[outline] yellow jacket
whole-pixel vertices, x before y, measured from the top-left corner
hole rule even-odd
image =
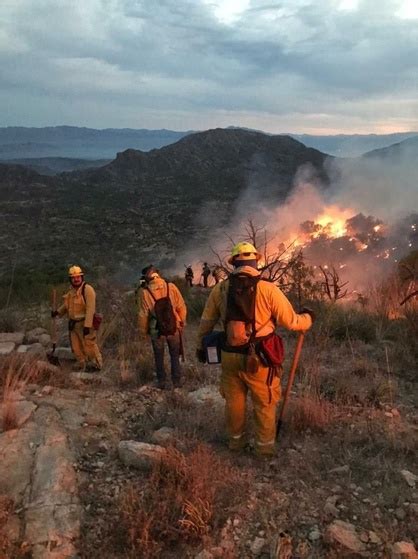
[[[80,321],[84,319],[84,326],[91,328],[96,307],[96,296],[94,288],[90,285],[84,282],[78,289],[71,287],[69,291],[63,296],[64,302],[58,309],[59,316],[68,315],[69,319]],[[84,289],[84,298],[83,295],[83,285]]]
[[[265,281],[260,281],[257,286],[255,308],[255,325],[257,338],[266,336],[274,331],[277,326],[282,326],[290,330],[301,331],[308,330],[313,324],[309,313],[297,314],[287,298],[275,284]],[[211,332],[216,324],[220,320],[224,329],[227,303],[227,295],[230,281],[226,280],[214,286],[206,303],[199,325],[197,347],[201,350],[203,337]],[[259,276],[261,272],[249,266],[244,266],[237,269],[232,273],[246,273],[253,276]]]
[[[147,289],[145,288],[140,289],[138,309],[138,325],[140,337],[149,334],[153,336],[158,336],[156,317],[154,313],[155,302],[152,296],[153,295],[156,300],[167,296],[167,282],[158,276],[148,283]],[[176,319],[178,328],[183,326],[186,322],[187,310],[184,300],[176,285],[170,283],[169,288],[169,296]],[[148,288],[153,294],[151,295],[148,290]]]

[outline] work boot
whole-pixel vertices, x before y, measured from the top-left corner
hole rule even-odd
[[[88,363],[85,368],[85,371],[91,373],[96,373],[100,372],[101,369],[100,368],[97,364],[93,363]]]
[[[245,449],[246,445],[248,444],[248,440],[245,434],[244,434],[239,437],[232,437],[229,439],[228,446],[229,450],[236,452],[239,452]]]
[[[181,379],[175,379],[177,380],[173,380],[172,383],[174,389],[178,388],[182,388],[183,384],[183,383]]]
[[[268,460],[274,457],[276,453],[275,445],[273,444],[260,445],[256,443],[255,446],[254,451],[254,455],[258,458],[264,460]]]

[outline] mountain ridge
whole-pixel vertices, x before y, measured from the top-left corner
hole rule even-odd
[[[61,126],[35,127],[12,126],[0,128],[0,160],[45,157],[60,157],[90,159],[113,159],[117,153],[131,148],[147,151],[169,145],[186,136],[197,132],[192,130],[180,131],[165,129],[105,128],[101,129],[63,125]],[[288,133],[272,134],[243,127],[230,126],[226,129],[238,129],[257,132],[272,136],[285,135],[290,136],[307,146],[331,155],[353,157],[378,148],[386,147],[401,140],[418,135],[418,132],[402,132],[385,135],[373,134],[355,134],[319,135]]]
[[[252,203],[256,204],[256,198],[277,203],[288,195],[292,188],[294,177],[300,167],[308,166],[312,175],[326,183],[327,177],[324,165],[327,156],[288,137],[271,137],[255,132],[215,130],[189,136],[169,146],[149,152],[127,150],[106,166],[88,171],[75,171],[51,177],[38,174],[23,167],[0,165],[0,201],[2,205],[0,233],[5,249],[0,258],[0,272],[8,272],[16,261],[28,271],[37,267],[66,266],[76,261],[90,269],[104,265],[108,269],[125,270],[127,278],[149,261],[170,266],[188,241],[194,238],[197,245],[207,246],[209,232],[214,227],[229,223],[238,203],[251,191]]]

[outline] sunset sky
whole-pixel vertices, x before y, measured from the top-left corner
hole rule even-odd
[[[418,0],[30,0],[3,0],[0,4],[0,126],[42,126],[63,124],[101,128],[165,128],[178,130],[203,129],[233,125],[250,127],[275,133],[381,133],[418,130]]]

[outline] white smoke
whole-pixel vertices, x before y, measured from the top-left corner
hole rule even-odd
[[[266,230],[271,247],[298,240],[299,225],[308,221],[316,221],[324,212],[346,220],[358,214],[364,214],[365,219],[356,219],[358,240],[354,241],[368,247],[358,253],[341,248],[336,249],[336,241],[332,247],[318,244],[309,256],[309,264],[323,265],[328,257],[329,264],[339,267],[352,284],[350,288],[363,287],[374,276],[385,273],[411,250],[418,248],[417,228],[418,202],[418,170],[413,150],[400,147],[394,156],[389,153],[387,157],[366,157],[354,159],[328,159],[325,166],[331,181],[329,185],[320,184],[314,169],[308,165],[301,167],[295,175],[293,188],[285,200],[275,205],[266,202],[260,194],[258,177],[250,177],[245,191],[237,202],[234,213],[227,222],[221,208],[213,206],[204,212],[210,224],[210,232],[195,241],[181,253],[175,272],[182,273],[181,262],[194,265],[195,274],[200,275],[201,262],[217,263],[217,256],[225,258],[233,244],[244,238],[250,219],[258,228]],[[370,228],[374,224],[383,222],[385,234],[374,235]],[[280,183],[271,185],[271,191],[281,191]],[[260,244],[265,240],[261,235]],[[362,231],[361,223],[365,224]]]

